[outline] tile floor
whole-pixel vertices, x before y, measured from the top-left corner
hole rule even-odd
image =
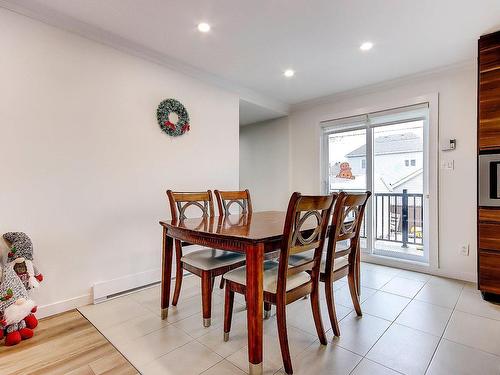
[[[295,374],[353,374],[357,375],[394,374],[500,374],[500,306],[484,302],[473,284],[370,264],[363,262],[361,269],[363,318],[358,318],[353,310],[345,280],[336,281],[335,296],[341,331],[341,338],[333,338],[323,295],[322,300],[323,323],[328,331],[329,345],[321,347],[317,339],[308,300],[297,301],[287,307],[289,342]],[[236,299],[230,342],[223,342],[223,292],[218,289],[214,292],[212,325],[209,329],[202,326],[200,287],[199,278],[189,275],[184,282],[180,301],[177,308],[172,308],[166,321],[160,319],[159,285],[97,305],[86,306],[79,309],[142,374],[195,375],[238,375],[247,372],[246,313],[241,296]],[[264,321],[264,369],[266,374],[283,374],[275,317]]]

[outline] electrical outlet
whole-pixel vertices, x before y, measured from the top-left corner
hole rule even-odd
[[[465,256],[469,256],[469,244],[467,244],[462,246],[461,245],[460,251],[460,255]]]

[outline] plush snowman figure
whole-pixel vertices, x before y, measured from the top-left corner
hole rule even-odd
[[[9,248],[9,251],[7,255],[7,264],[14,264],[14,269],[26,288],[28,290],[39,287],[39,283],[43,280],[43,276],[37,269],[33,262],[33,245],[31,240],[24,232],[9,232],[2,235]]]
[[[36,311],[36,305],[28,296],[28,292],[14,270],[13,264],[8,264],[3,267],[0,286],[0,340],[5,334],[5,345],[10,346],[18,344],[22,340],[30,339],[33,335],[32,327],[38,323],[32,312]]]

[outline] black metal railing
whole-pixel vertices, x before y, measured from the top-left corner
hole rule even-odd
[[[402,243],[402,247],[406,247],[410,244],[423,244],[423,194],[419,193],[408,193],[406,189],[401,193],[378,193],[374,194],[374,207],[376,214],[375,227],[376,239],[381,240]]]
[[[406,247],[410,244],[419,245],[423,244],[423,193],[408,193],[405,188],[402,193],[376,193],[372,195],[373,203],[373,208],[376,214],[375,219],[375,238],[378,240],[402,243],[402,247]],[[363,220],[360,236],[363,238],[367,238],[367,221]]]

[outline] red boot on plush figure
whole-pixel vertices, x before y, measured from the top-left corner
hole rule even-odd
[[[32,330],[28,328],[22,328],[17,332],[19,332],[22,339],[23,340],[29,339],[33,337],[34,333],[33,330]]]
[[[34,314],[29,314],[24,320],[27,328],[31,329],[35,329],[36,328],[38,324],[38,321]],[[36,312],[36,309],[35,310]]]
[[[16,345],[22,341],[22,339],[21,335],[19,331],[12,331],[14,332],[7,333],[5,339],[5,345],[8,346],[12,346]]]

